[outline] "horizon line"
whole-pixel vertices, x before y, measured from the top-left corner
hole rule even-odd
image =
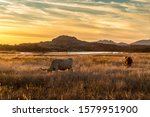
[[[53,39],[63,36],[64,36],[68,37],[66,36],[70,37],[74,37],[79,40],[82,41],[89,42],[93,43],[91,42],[105,41],[111,41],[117,44],[122,43],[128,44],[129,45],[135,42],[140,41],[145,41],[150,40],[150,38],[144,39],[140,39],[136,41],[130,42],[131,43],[127,42],[129,43],[121,41],[117,42],[118,41],[113,41],[113,39],[100,39],[96,41],[86,41],[85,39],[81,39],[75,36],[71,35],[67,35],[61,34],[63,35],[56,36],[50,40],[41,41],[33,42],[17,43],[15,44],[4,44],[6,43],[2,44],[0,42],[0,45],[12,45],[12,46],[24,44],[34,44],[46,42],[52,42]]]

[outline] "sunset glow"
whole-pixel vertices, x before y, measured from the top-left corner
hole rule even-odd
[[[106,39],[112,40],[118,42],[125,42],[130,43],[138,40],[145,39],[150,39],[150,0],[0,0],[0,44],[9,44],[30,43],[44,41],[49,41],[55,37],[62,35],[68,35],[75,36],[80,39],[87,41],[94,41]]]

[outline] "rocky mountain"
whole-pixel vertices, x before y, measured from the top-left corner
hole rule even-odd
[[[100,40],[98,41],[97,42],[97,43],[108,44],[118,44],[114,42],[115,41],[109,40]]]
[[[106,44],[112,44],[120,46],[128,46],[129,44],[123,42],[117,43],[111,40],[100,40],[98,41],[97,42],[97,43]],[[148,40],[140,40],[132,43],[129,45],[137,45],[150,46],[150,39]]]
[[[131,43],[131,45],[143,45],[150,46],[150,39],[148,40],[141,40]]]
[[[78,40],[76,37],[63,35],[58,37],[57,37],[52,40],[52,43],[62,44],[79,44],[83,41]],[[61,42],[62,43],[60,43],[60,42]]]
[[[101,44],[94,42],[90,42],[82,41],[78,39],[75,37],[63,35],[61,36],[60,36],[56,38],[55,38],[50,42],[51,46],[54,46],[56,51],[102,51],[109,50],[107,51],[111,50],[113,51],[115,47],[117,50],[117,46],[115,45],[109,46],[106,44]]]
[[[122,46],[128,46],[128,44],[123,42],[119,42],[121,43],[117,43],[117,45]]]
[[[121,46],[127,46],[129,44],[125,43],[122,42],[118,43],[117,43],[111,40],[100,40],[98,41],[97,42],[97,43],[106,44],[111,44]]]
[[[90,42],[82,41],[78,39],[75,37],[63,35],[58,37],[57,37],[53,39],[51,40],[53,41],[49,41],[37,43],[28,43],[16,45],[0,45],[0,51],[14,51],[31,52],[58,52],[81,51],[114,51],[135,52],[150,52],[150,46],[148,45],[129,45],[125,43],[117,43],[110,40],[109,41],[105,40],[104,40],[97,42]]]

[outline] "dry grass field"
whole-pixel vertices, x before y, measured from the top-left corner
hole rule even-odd
[[[46,99],[80,99],[134,99],[150,99],[150,54],[145,54],[141,53],[141,54],[136,53],[130,54],[133,57],[134,63],[132,67],[128,68],[123,65],[124,57],[127,53],[125,54],[105,55],[68,55],[62,54],[64,55],[59,55],[29,54],[2,53],[1,53],[0,56],[0,99],[12,99],[10,100],[17,99],[21,100],[23,99],[28,100],[41,99],[45,100]],[[73,72],[69,71],[60,71],[49,73],[45,71],[41,70],[41,68],[48,68],[50,65],[52,60],[56,58],[69,58],[71,57],[74,61],[73,68]]]

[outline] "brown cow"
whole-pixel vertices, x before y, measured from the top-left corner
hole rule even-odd
[[[131,67],[133,63],[133,61],[132,57],[126,56],[125,59],[125,64],[127,67]]]
[[[71,58],[67,58],[69,59],[56,59],[52,61],[51,65],[48,70],[49,72],[61,70],[67,70],[67,69],[72,71],[73,59]]]

